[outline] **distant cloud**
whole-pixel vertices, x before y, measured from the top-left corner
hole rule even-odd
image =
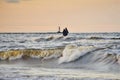
[[[29,0],[5,0],[6,2],[11,3],[19,3],[21,1],[31,1]]]

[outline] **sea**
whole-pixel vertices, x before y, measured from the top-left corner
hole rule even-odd
[[[69,33],[68,36],[63,36],[62,33],[46,32],[48,33],[0,33],[0,80],[119,80],[120,78],[120,33],[118,32],[104,33]]]

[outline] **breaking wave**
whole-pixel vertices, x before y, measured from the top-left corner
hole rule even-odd
[[[120,38],[119,37],[113,38],[109,38],[99,37],[95,37],[93,36],[87,39],[99,40],[97,39],[107,39],[116,40],[120,40]]]
[[[71,45],[67,45],[63,51],[62,56],[61,58],[60,56],[59,63],[70,62],[75,60],[82,56],[95,49],[95,47],[91,46],[83,46],[77,47],[77,45],[73,44]]]
[[[71,41],[85,39],[86,39],[90,40],[88,39],[93,40],[99,40],[103,39],[114,40],[120,40],[120,37],[104,37],[96,36],[92,36],[88,37],[90,36],[86,37],[81,37],[67,36],[66,37],[59,35],[53,35],[55,36],[51,35],[53,36],[48,36],[43,38],[39,38],[35,39],[36,42],[45,41]]]
[[[48,36],[44,38],[39,38],[35,39],[36,42],[45,41],[71,41],[76,40],[81,38],[76,38],[73,36],[67,36],[65,37],[60,35],[56,35],[54,36]]]
[[[61,48],[57,49],[48,49],[44,50],[36,49],[29,49],[19,50],[15,50],[1,51],[0,54],[0,59],[3,60],[13,60],[27,57],[32,58],[46,58],[44,59],[49,58],[55,58],[60,56],[63,49]]]
[[[53,59],[57,59],[57,64],[59,64],[72,63],[76,64],[77,62],[77,65],[76,66],[80,64],[82,65],[82,64],[86,65],[84,64],[92,64],[96,63],[96,64],[113,65],[119,65],[120,67],[120,50],[115,48],[114,46],[113,46],[102,48],[91,46],[78,46],[74,44],[69,44],[71,45],[67,45],[65,48],[49,49],[29,49],[19,50],[15,50],[1,51],[0,53],[0,57],[1,61],[4,60],[14,60],[24,58],[37,58],[43,60]]]

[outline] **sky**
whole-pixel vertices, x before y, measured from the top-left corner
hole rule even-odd
[[[0,32],[55,32],[58,30],[58,26],[62,27],[61,28],[61,32],[66,26],[68,28],[69,32],[120,32],[120,0],[0,0]]]

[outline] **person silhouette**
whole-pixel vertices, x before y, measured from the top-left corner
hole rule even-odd
[[[60,25],[58,28],[58,32],[56,33],[61,33],[60,29]]]
[[[63,36],[67,36],[69,32],[67,28],[63,29]]]

